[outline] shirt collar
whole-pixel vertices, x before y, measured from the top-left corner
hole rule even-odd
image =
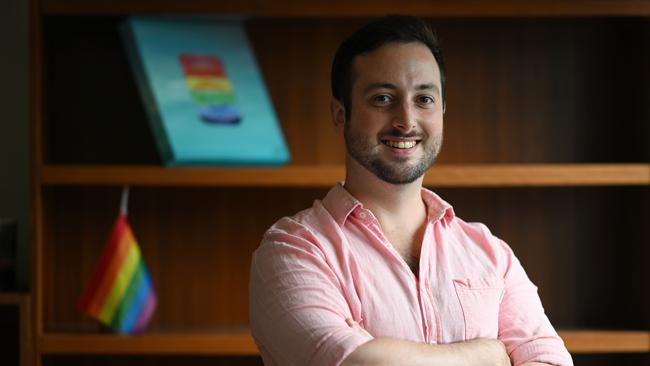
[[[343,186],[343,182],[338,182],[327,194],[323,200],[323,205],[326,209],[340,226],[343,226],[347,218],[356,207],[362,206],[361,202],[352,196]]]
[[[339,225],[343,226],[349,215],[358,207],[363,207],[362,203],[350,194],[343,186],[343,182],[339,182],[330,190],[322,201],[325,208]],[[433,192],[425,188],[422,188],[422,197],[427,207],[427,222],[434,222],[443,219],[448,223],[455,215],[452,206]]]
[[[434,222],[443,219],[447,223],[455,217],[455,214],[452,206],[436,194],[433,192],[425,188],[422,188],[422,197],[427,207],[427,222]]]

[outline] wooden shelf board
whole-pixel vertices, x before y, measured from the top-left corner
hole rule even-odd
[[[290,186],[329,186],[344,178],[344,171],[342,166],[300,166],[278,167],[232,168],[221,167],[211,168],[168,168],[156,166],[108,166],[104,167],[94,166],[47,166],[42,169],[43,175],[43,183],[47,185],[115,185],[174,186]]]
[[[124,355],[172,355],[257,355],[258,351],[247,329],[242,331],[216,332],[182,332],[176,333],[170,332],[145,334],[133,336],[106,334],[61,333],[57,334],[46,334],[40,340],[40,351],[45,354],[81,354]]]
[[[177,354],[200,355],[258,355],[257,349],[252,338],[246,329],[232,332],[174,333],[156,333],[134,336],[129,336],[106,334],[87,334],[69,333],[47,334],[40,339],[40,349],[43,354],[92,354],[115,355],[164,355]],[[622,331],[567,330],[559,332],[571,353],[641,353],[650,352],[650,331]]]
[[[650,331],[586,331],[574,330],[572,331],[561,331],[559,332],[570,352],[575,353],[645,353],[650,352]]]
[[[425,177],[424,185],[433,187],[458,186],[498,187],[509,186],[573,186],[646,185],[650,184],[650,164],[508,164],[501,165],[474,165],[438,166],[429,171]]]
[[[344,179],[344,167],[339,165],[292,166],[263,168],[169,168],[154,166],[96,166],[46,165],[41,170],[42,174],[41,181],[45,186],[66,185],[91,185],[114,186],[124,185],[157,186],[226,186],[271,187],[328,187]],[[425,175],[424,185],[431,187],[483,187],[530,186],[650,185],[650,164],[519,164],[515,165],[504,164],[502,165],[437,165]]]
[[[170,13],[179,14],[189,14],[194,13],[207,14],[212,13],[257,16],[343,17],[350,16],[362,17],[381,16],[388,13],[413,14],[424,17],[437,16],[487,17],[520,16],[633,16],[650,15],[650,7],[647,0],[608,0],[586,1],[573,0],[567,1],[528,1],[506,0],[487,1],[477,0],[440,0],[435,2],[421,1],[401,2],[393,0],[381,0],[375,1],[363,0],[352,2],[341,0],[317,0],[305,2],[297,2],[289,0],[279,0],[271,2],[258,0],[238,1],[225,1],[197,0],[190,2],[183,2],[172,0],[151,1],[147,0],[97,0],[93,1],[77,0],[41,0],[42,13],[50,15],[88,15],[162,14]]]

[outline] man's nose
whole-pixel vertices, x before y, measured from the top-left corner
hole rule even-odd
[[[410,103],[404,102],[399,105],[396,109],[393,118],[392,122],[392,126],[400,131],[405,134],[415,129],[416,125],[416,118],[414,108]]]

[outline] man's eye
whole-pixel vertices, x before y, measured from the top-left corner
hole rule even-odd
[[[378,95],[374,97],[373,100],[376,104],[386,104],[390,102],[391,101],[391,97],[387,95]]]
[[[420,96],[418,99],[419,103],[422,104],[430,104],[434,103],[435,100],[432,97],[428,96]]]

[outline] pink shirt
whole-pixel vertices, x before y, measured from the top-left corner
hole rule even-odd
[[[370,339],[347,326],[345,318],[353,318],[374,337],[387,337],[423,343],[448,343],[481,338],[498,338],[504,343],[514,365],[535,361],[558,365],[572,365],[571,357],[544,313],[537,291],[508,245],[491,234],[483,224],[465,222],[455,215],[451,206],[429,190],[423,189],[422,194],[428,213],[421,251],[419,280],[385,237],[375,216],[338,183],[322,201],[315,201],[312,208],[280,220],[267,231],[252,260],[250,286],[250,323],[253,336],[266,366],[283,365],[338,365],[359,346]]]

